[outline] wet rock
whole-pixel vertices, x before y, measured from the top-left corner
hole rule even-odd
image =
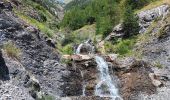
[[[109,54],[107,55],[106,56],[106,61],[109,62],[115,61],[118,56],[118,54]]]
[[[92,96],[79,96],[77,97],[69,97],[61,98],[61,100],[111,100],[113,99],[108,97],[104,97]],[[114,100],[118,100],[120,99],[116,99]]]
[[[118,60],[118,59],[113,63],[113,68],[116,75],[118,76],[120,84],[119,82],[119,85],[120,93],[125,100],[133,99],[134,97],[141,93],[145,93],[152,94],[156,91],[156,87],[154,86],[150,77],[149,78],[149,73],[151,73],[152,72],[150,64],[147,63],[143,61],[137,60],[133,58],[126,58],[122,60]]]
[[[65,59],[77,61],[84,61],[93,59],[94,56],[92,55],[86,55],[79,54],[75,55],[63,55],[63,59]]]
[[[80,44],[76,49],[76,54],[93,54],[95,52],[95,48],[91,40],[90,39],[86,41],[85,42]]]

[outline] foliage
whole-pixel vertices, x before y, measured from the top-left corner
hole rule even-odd
[[[127,4],[130,5],[131,5],[132,9],[139,9],[144,6],[145,6],[151,2],[156,0],[127,0]]]
[[[37,1],[45,1],[43,2],[48,1],[49,3],[49,0],[21,0],[23,7],[17,7],[13,6],[16,8],[13,9],[17,16],[19,17],[31,25],[32,25],[38,28],[39,29],[49,37],[52,37],[55,31],[57,31],[58,26],[57,22],[58,23],[54,15],[50,12],[49,11],[46,7],[41,5],[42,4]],[[29,16],[29,12],[32,10],[34,10],[38,15],[40,19],[37,19],[33,17]]]
[[[155,61],[157,62],[154,62],[154,66],[160,69],[164,67],[163,66],[159,61]]]
[[[45,24],[38,21],[28,16],[26,16],[18,12],[17,11],[17,15],[22,19],[28,23],[38,28],[39,29],[49,37],[52,37],[54,32],[54,31],[48,28]]]
[[[119,22],[119,16],[117,12],[117,4],[116,0],[91,0],[93,1],[89,1],[88,4],[85,5],[80,7],[79,4],[74,4],[78,6],[75,6],[70,9],[71,10],[66,11],[65,15],[61,23],[61,26],[64,27],[68,27],[73,30],[79,29],[79,28],[83,27],[83,26],[88,24],[92,24],[96,22],[96,33],[99,34],[103,34],[103,38],[104,37],[110,32],[112,27]]]
[[[69,44],[65,46],[61,49],[59,50],[64,54],[73,54],[73,48],[71,44]]]
[[[123,26],[125,34],[125,37],[129,37],[133,35],[138,33],[139,31],[139,25],[137,20],[138,20],[136,16],[135,16],[133,11],[131,7],[132,6],[127,6],[124,13],[123,20]]]
[[[72,1],[65,6],[66,11],[67,10],[71,9],[75,6],[77,6],[83,8],[87,5],[89,4],[90,0],[74,0]]]
[[[3,48],[6,52],[9,57],[19,59],[20,58],[20,54],[21,50],[18,48],[17,48],[15,44],[11,42],[6,43],[3,47]]]
[[[106,42],[105,45],[106,52],[113,52],[118,54],[122,56],[126,55],[130,55],[134,46],[134,45],[136,41],[136,37],[132,37],[132,38],[122,40],[118,40],[115,44],[109,43],[111,42]]]

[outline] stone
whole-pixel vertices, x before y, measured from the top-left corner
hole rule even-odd
[[[165,5],[162,5],[158,7],[148,10],[144,11],[142,11],[136,15],[139,17],[139,23],[140,29],[139,33],[145,33],[149,26],[151,25],[152,21],[156,19],[157,18],[162,17],[163,20],[165,17],[169,12],[169,7],[170,9],[169,5],[163,4]]]
[[[9,83],[5,83],[7,84],[0,85],[0,96],[1,94],[0,99],[3,100],[13,99],[16,100],[34,100],[29,94],[27,90],[23,88],[21,88]]]
[[[157,87],[159,87],[163,85],[162,82],[156,79],[156,75],[154,73],[150,73],[149,76],[151,78],[152,82],[153,85]]]
[[[112,29],[112,32],[104,39],[108,41],[111,40],[112,40],[116,38],[122,38],[124,35],[124,31],[122,23],[121,23],[117,25]]]

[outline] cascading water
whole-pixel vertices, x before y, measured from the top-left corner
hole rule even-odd
[[[121,98],[118,93],[118,90],[114,84],[113,80],[112,82],[112,78],[109,74],[109,70],[108,65],[103,58],[99,56],[95,56],[95,59],[98,66],[97,67],[100,73],[99,74],[99,81],[95,88],[95,94],[96,96],[105,97],[110,97],[114,100],[116,99],[114,98],[118,98],[121,99]],[[84,96],[85,96],[86,86],[85,81],[83,81],[82,94]],[[76,54],[80,54],[80,51],[83,45],[83,43],[81,43],[76,50],[75,54],[76,52]],[[81,70],[81,75],[83,79],[84,75],[84,74]],[[94,52],[94,48],[91,49],[92,53],[94,53],[93,50]],[[83,42],[86,44],[88,44],[88,42]]]
[[[85,95],[86,89],[86,85],[84,79],[84,74],[81,70],[80,73],[81,71],[81,76],[83,79],[83,83],[82,92],[82,96],[87,96]]]
[[[109,74],[109,70],[108,65],[104,60],[102,57],[98,56],[96,56],[95,59],[98,66],[98,70],[100,71],[99,80],[98,84],[96,85],[95,94],[96,95],[102,97],[108,97],[115,98],[119,97],[118,92],[118,90],[113,83],[111,76]]]
[[[76,50],[76,54],[80,54],[80,51],[83,45],[82,43],[81,43]]]

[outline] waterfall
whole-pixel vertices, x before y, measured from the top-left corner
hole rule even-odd
[[[80,54],[81,47],[84,45],[81,43],[76,50],[76,54]]]
[[[83,71],[79,71],[81,72],[81,76],[83,80],[83,84],[82,91],[82,96],[87,96],[85,95],[86,89],[86,84],[84,80],[84,75]]]
[[[109,73],[109,70],[107,62],[101,57],[99,56],[95,56],[95,59],[98,66],[97,67],[98,71],[99,69],[99,79],[98,79],[99,81],[95,87],[95,94],[96,96],[105,97],[110,97],[114,100],[117,98],[119,98],[119,100],[121,99],[121,98],[118,93],[118,90],[115,85],[112,79],[112,78]],[[82,79],[83,77],[82,88],[82,96],[87,96],[85,95],[86,89],[86,82],[84,80],[84,74],[81,70],[80,72],[81,72]],[[80,44],[76,50],[75,54],[80,54],[81,49],[84,44],[87,44],[92,45],[88,42],[90,41],[86,41],[86,42]],[[94,53],[94,48],[95,47],[91,46],[91,52],[87,53],[89,54]]]
[[[96,84],[95,94],[96,96],[105,97],[110,97],[115,99],[115,98],[119,97],[118,92],[118,90],[115,86],[110,75],[109,74],[109,70],[108,65],[104,60],[103,58],[99,56],[95,56],[95,59],[98,66],[97,67],[100,73],[99,77],[99,81],[97,85]]]

